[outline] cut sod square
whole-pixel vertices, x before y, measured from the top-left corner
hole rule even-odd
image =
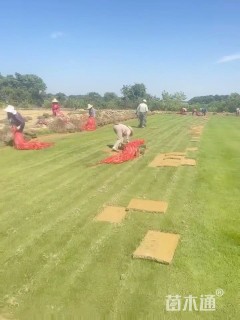
[[[172,159],[176,160],[180,160],[184,158],[186,156],[177,155],[165,154],[163,161],[164,160]]]
[[[157,155],[154,159],[149,165],[149,167],[177,167],[181,165],[181,161],[182,159],[186,154],[185,152],[169,152],[171,153],[166,153]]]
[[[191,129],[192,134],[193,133],[200,134],[202,133],[202,129]]]
[[[120,207],[108,206],[104,208],[104,209],[99,215],[94,218],[94,220],[99,221],[103,221],[113,223],[120,223],[125,217],[127,213],[125,208],[124,207]]]
[[[181,235],[175,234],[165,233],[157,231],[153,231],[149,230],[145,236],[139,247],[137,248],[133,254],[133,258],[138,258],[152,260],[162,263],[167,264],[171,264],[177,245]]]
[[[179,152],[175,151],[177,152],[169,152],[164,154],[165,158],[167,156],[185,156],[186,154],[186,152]]]
[[[159,163],[163,160],[164,156],[164,154],[161,154],[157,155],[154,159],[149,165],[151,167],[157,167],[158,166],[158,162]]]
[[[201,126],[195,126],[191,127],[191,130],[196,130],[198,131],[201,130],[199,131],[203,130],[204,126],[199,125]]]
[[[185,158],[183,159],[181,164],[183,165],[192,166],[196,166],[196,160],[194,159]]]
[[[181,158],[175,159],[171,159],[171,158],[169,159],[164,159],[158,163],[157,164],[156,166],[159,167],[177,167],[181,165]]]
[[[141,211],[154,212],[161,213],[165,213],[167,209],[168,205],[168,203],[163,201],[145,200],[141,199],[132,199],[129,204],[127,208]]]
[[[196,147],[191,147],[193,148],[188,148],[185,150],[190,151],[197,151],[199,149]]]
[[[177,167],[181,165],[181,159],[164,159],[164,158],[163,154],[160,158],[160,156],[158,156],[148,165],[151,167]]]

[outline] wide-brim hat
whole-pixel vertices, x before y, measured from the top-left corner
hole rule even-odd
[[[142,101],[146,103],[147,102],[146,99],[142,99],[144,100]]]
[[[3,110],[9,113],[16,114],[17,112],[15,109],[15,107],[11,105],[9,105]]]
[[[58,103],[59,102],[55,97],[52,101],[52,103]]]
[[[87,108],[88,110],[92,108],[94,106],[90,104],[89,103]]]

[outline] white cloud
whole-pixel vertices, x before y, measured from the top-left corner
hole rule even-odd
[[[224,56],[222,58],[217,61],[217,63],[222,63],[229,62],[237,60],[240,60],[240,54],[236,54],[232,55]]]
[[[56,39],[61,37],[65,35],[63,34],[65,33],[61,32],[57,31],[59,32],[52,32],[50,36],[52,39]]]

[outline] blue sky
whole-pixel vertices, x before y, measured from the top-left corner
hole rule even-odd
[[[202,95],[240,93],[240,39],[240,1],[236,0],[91,0],[43,0],[39,1],[19,0],[0,0],[0,71],[2,75],[18,73],[25,74],[35,74],[41,77],[48,87],[47,92],[55,93],[60,92],[67,94],[83,94],[93,91],[103,94],[107,92],[116,92],[119,96],[122,85],[132,85],[136,83],[145,83],[148,93],[160,97],[163,90],[173,93],[182,90],[189,98]]]

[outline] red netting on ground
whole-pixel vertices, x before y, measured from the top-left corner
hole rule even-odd
[[[97,130],[96,129],[96,122],[94,117],[89,117],[86,124],[83,126],[82,130],[91,131]]]
[[[146,142],[142,139],[138,139],[128,143],[121,152],[118,153],[101,161],[100,163],[113,164],[118,164],[127,161],[131,160],[139,156],[139,146],[146,144],[144,143]]]
[[[12,129],[13,136],[14,142],[14,147],[19,150],[37,150],[47,148],[53,146],[53,143],[36,141],[27,141],[25,140],[22,132],[19,132],[15,130],[17,129]]]

